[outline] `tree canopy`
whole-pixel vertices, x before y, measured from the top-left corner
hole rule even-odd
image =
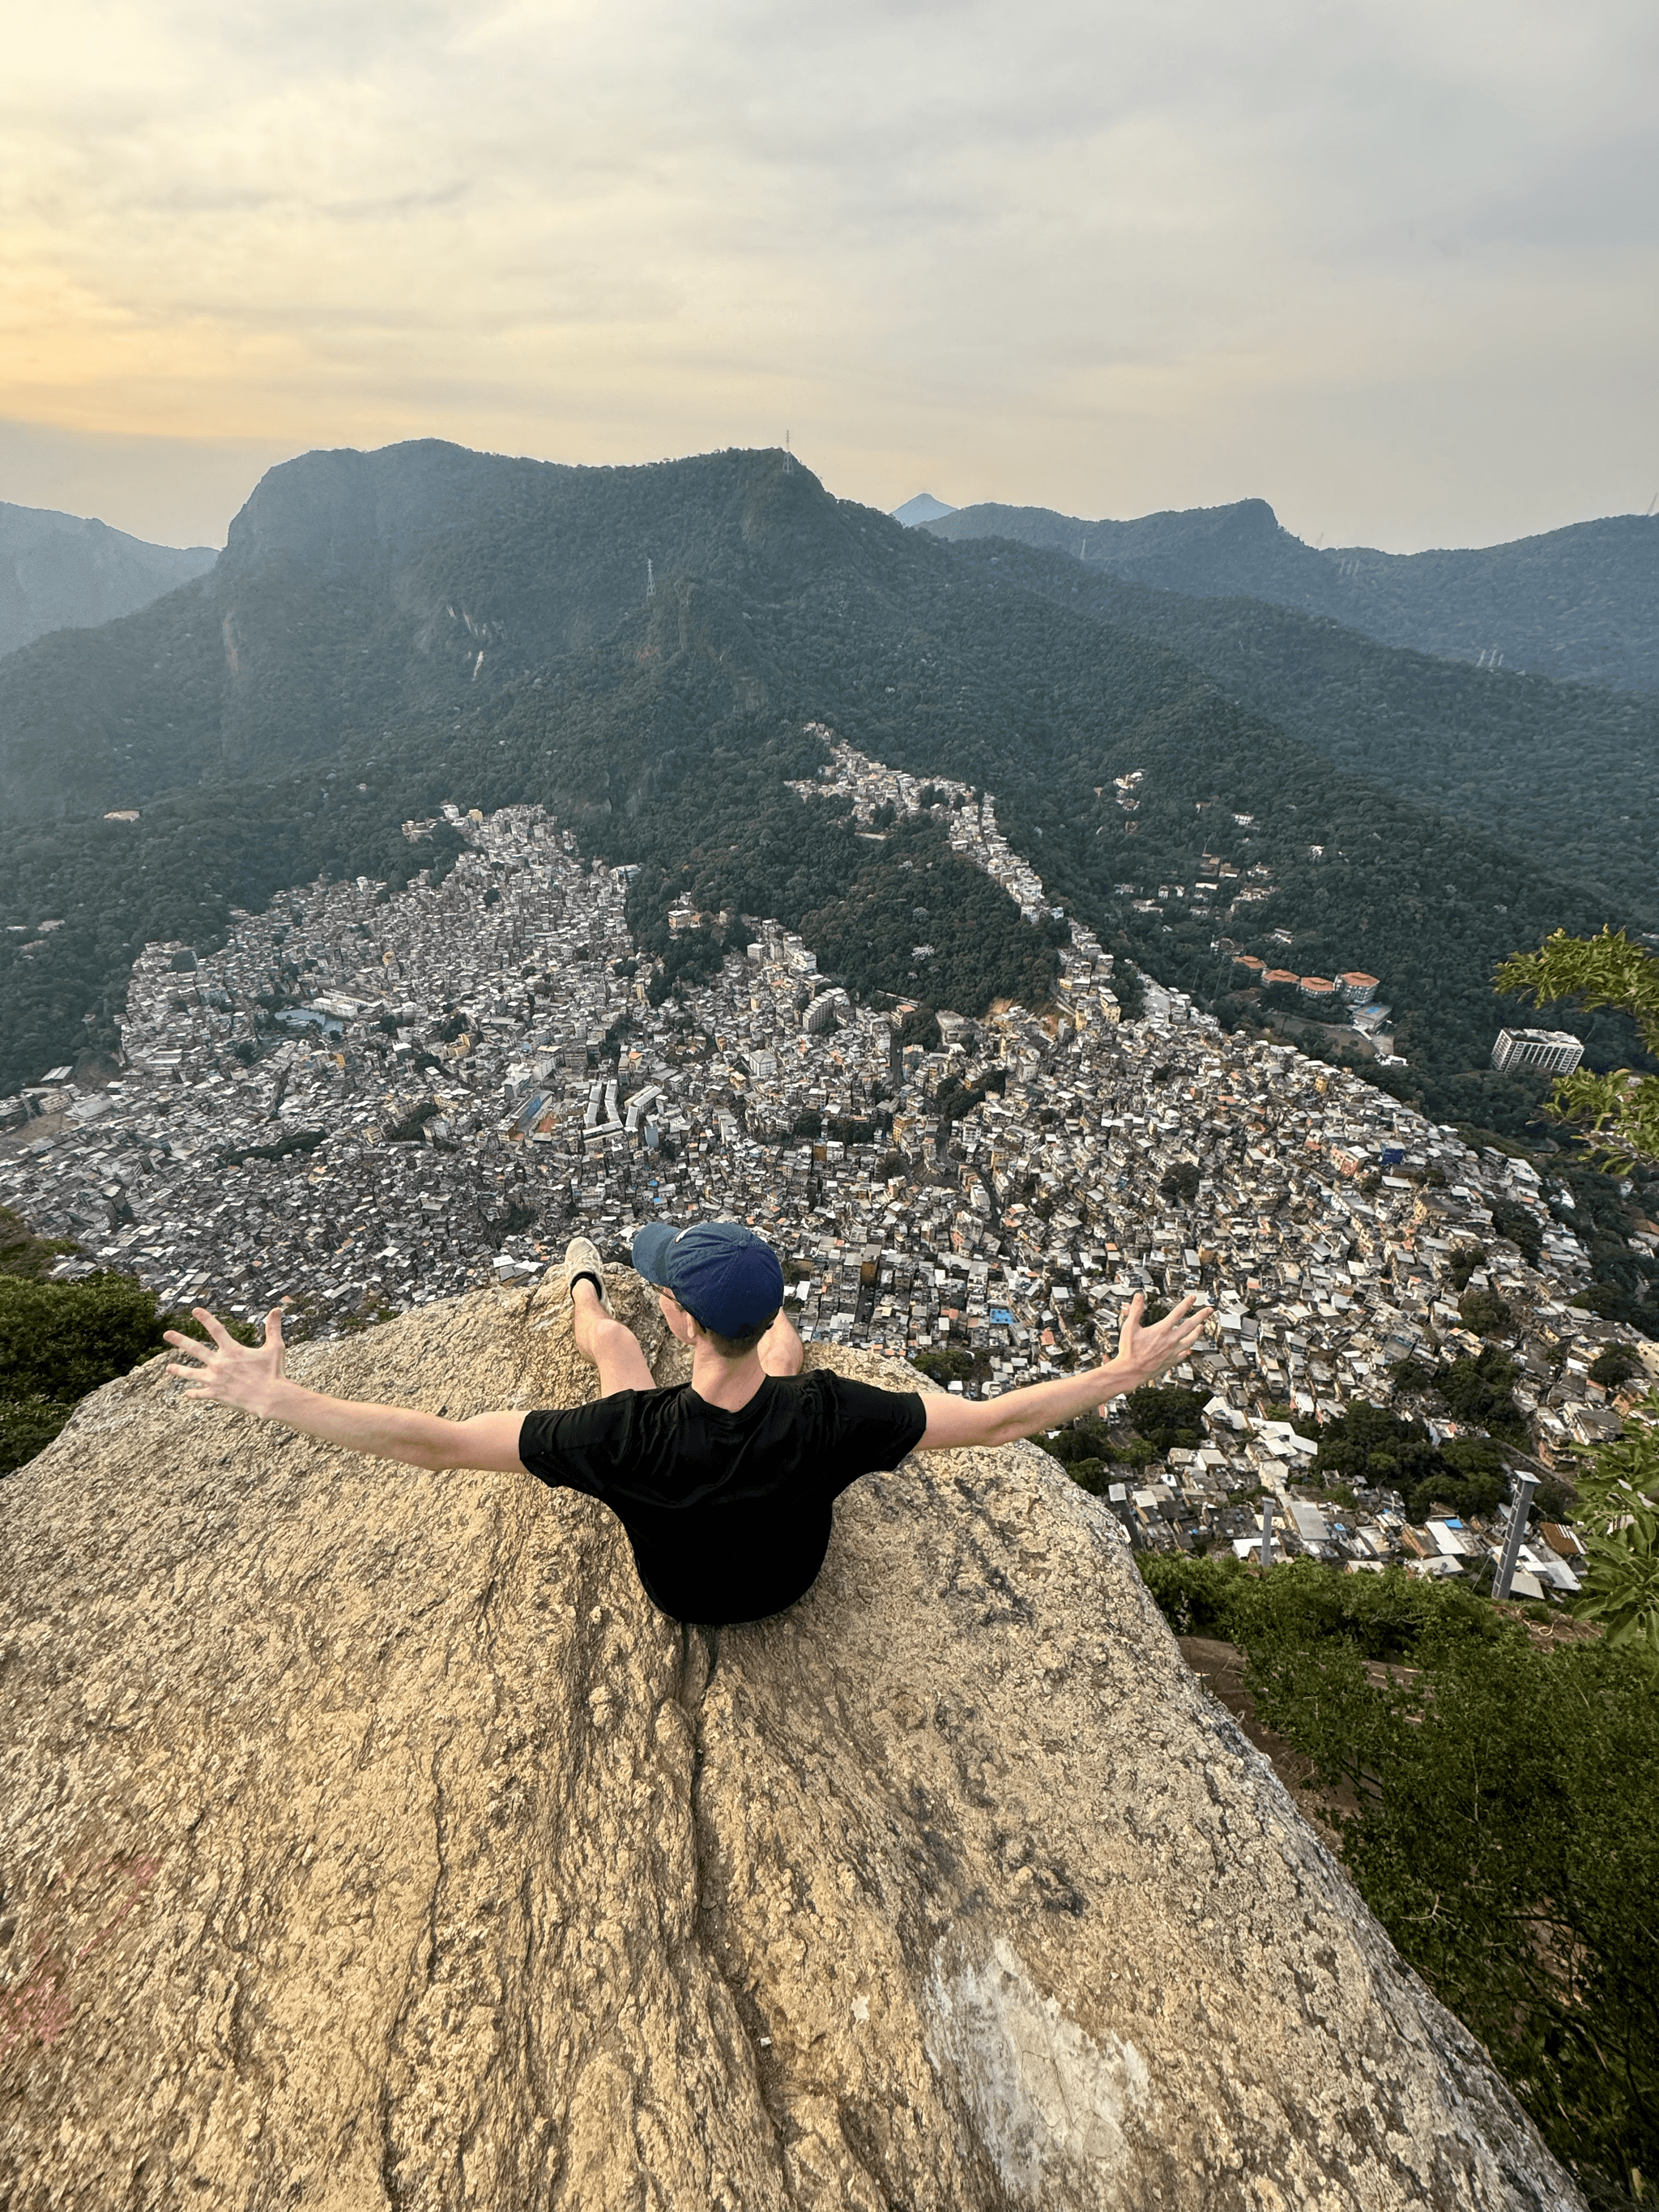
[[[1495,1607],[1468,1590],[1403,1573],[1344,1577],[1305,1560],[1258,1571],[1233,1559],[1144,1553],[1140,1570],[1176,1633],[1224,1638],[1242,1647],[1258,1717],[1310,1761],[1351,1877],[1407,1960],[1481,2040],[1548,2141],[1600,2204],[1632,2203],[1659,2158],[1659,1707],[1649,1674],[1610,1638],[1560,1644],[1534,1639],[1514,1607]]]
[[[1571,998],[1586,1008],[1613,1007],[1632,1018],[1648,1054],[1659,1060],[1659,959],[1607,925],[1596,937],[1573,938],[1557,929],[1535,953],[1514,955],[1498,969],[1498,990],[1527,994],[1540,1008]],[[1592,1151],[1604,1165],[1621,1170],[1638,1164],[1659,1165],[1659,1075],[1623,1068],[1601,1073],[1582,1066],[1554,1085],[1547,1110],[1564,1121],[1579,1124],[1588,1131]]]

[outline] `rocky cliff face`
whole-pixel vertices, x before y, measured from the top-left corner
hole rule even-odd
[[[11,2212],[106,2207],[534,2208],[1002,2212],[1011,2208],[1544,2207],[1577,2202],[1475,2045],[1406,1971],[1267,1766],[1186,1670],[1103,1511],[1030,1448],[917,1460],[848,1494],[819,1584],[788,1616],[740,1630],[687,1631],[653,1613],[605,1510],[520,1478],[416,1473],[356,1459],[173,1395],[153,1365],[97,1394],[48,1452],[0,1490],[0,2202]],[[592,1392],[555,1293],[487,1292],[293,1358],[313,1385],[449,1411],[577,1401]],[[666,1380],[678,1358],[629,1277],[617,1293]]]

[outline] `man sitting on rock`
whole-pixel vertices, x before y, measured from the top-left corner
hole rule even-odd
[[[600,1396],[568,1411],[483,1413],[459,1422],[409,1410],[329,1399],[285,1378],[280,1312],[269,1315],[262,1348],[240,1347],[213,1316],[197,1308],[210,1344],[170,1331],[166,1340],[194,1364],[168,1368],[194,1398],[210,1398],[350,1449],[432,1469],[465,1468],[529,1474],[601,1500],[623,1523],[645,1591],[665,1613],[702,1624],[753,1620],[782,1611],[811,1587],[828,1549],[834,1498],[866,1473],[894,1470],[910,1451],[1003,1444],[1055,1426],[1154,1378],[1188,1354],[1206,1318],[1189,1296],[1156,1327],[1144,1328],[1139,1294],[1124,1315],[1117,1358],[1100,1368],[1021,1389],[991,1401],[884,1390],[821,1368],[803,1375],[801,1340],[781,1310],[785,1280],[774,1251],[748,1228],[730,1221],[641,1230],[631,1255],[638,1273],[658,1288],[666,1326],[693,1353],[690,1383],[658,1389],[639,1341],[610,1309],[600,1252],[583,1237],[567,1248],[565,1273],[577,1348],[598,1370]]]

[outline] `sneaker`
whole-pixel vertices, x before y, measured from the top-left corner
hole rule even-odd
[[[564,1281],[567,1296],[574,1292],[574,1283],[583,1276],[591,1279],[597,1288],[601,1305],[607,1313],[612,1312],[605,1283],[605,1265],[598,1247],[586,1237],[578,1236],[568,1241],[564,1257]]]

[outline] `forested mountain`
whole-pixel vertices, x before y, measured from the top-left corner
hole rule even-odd
[[[923,526],[951,544],[994,537],[1080,557],[1127,580],[1198,597],[1249,598],[1330,618],[1382,641],[1478,665],[1488,664],[1616,689],[1659,694],[1659,517],[1620,516],[1584,523],[1494,547],[1393,555],[1363,547],[1315,550],[1282,527],[1266,501],[1250,500],[1217,508],[1158,513],[1130,521],[1084,520],[1043,509],[987,503],[958,509]]]
[[[1659,899],[1659,699],[1467,665],[1382,645],[1334,622],[1247,599],[1200,598],[1121,582],[1059,556],[988,541],[961,546],[959,557],[992,574],[1170,648],[1233,698],[1338,763],[1510,844],[1547,869],[1572,875],[1608,898],[1651,914]]]
[[[218,556],[211,547],[181,549],[148,544],[97,520],[0,501],[0,655],[8,654],[40,636],[64,627],[93,627],[134,611],[210,568]]]
[[[805,927],[855,990],[916,992],[912,943],[955,916],[940,999],[976,1013],[993,994],[1039,998],[1053,963],[1042,937],[923,824],[877,844],[782,787],[825,757],[820,724],[880,759],[994,790],[1003,825],[1064,902],[1152,972],[1215,997],[1229,981],[1216,936],[1286,929],[1301,972],[1361,966],[1382,976],[1419,1085],[1438,1109],[1498,1124],[1527,1112],[1539,1091],[1483,1072],[1501,1010],[1489,992],[1493,963],[1560,925],[1579,933],[1637,910],[1489,834],[1352,773],[1094,604],[1099,577],[1060,591],[1042,557],[951,546],[831,495],[783,453],[732,453],[643,470],[557,470],[422,445],[374,455],[312,455],[264,480],[214,574],[122,624],[28,649],[0,669],[0,740],[16,787],[61,817],[0,836],[0,1005],[7,1029],[0,1089],[102,1037],[137,943],[163,934],[211,944],[231,902],[250,906],[320,869],[386,877],[424,858],[396,826],[447,798],[484,807],[532,798],[552,805],[599,855],[642,863],[633,911],[649,945],[671,894]],[[1208,865],[1270,868],[1273,896],[1233,921],[1188,911]],[[1134,811],[1118,805],[1114,777],[1142,774]],[[143,798],[140,821],[105,823],[106,805]]]
[[[491,698],[515,677],[605,636],[646,596],[648,571],[720,576],[733,590],[765,593],[776,568],[823,556],[823,545],[790,543],[787,528],[773,524],[762,554],[746,474],[724,454],[636,469],[584,469],[484,455],[431,440],[378,451],[313,453],[270,471],[231,526],[226,550],[211,573],[138,615],[90,635],[54,635],[0,662],[0,799],[14,814],[127,807],[179,785],[277,773],[410,715],[459,714]],[[820,492],[812,533],[852,528]]]

